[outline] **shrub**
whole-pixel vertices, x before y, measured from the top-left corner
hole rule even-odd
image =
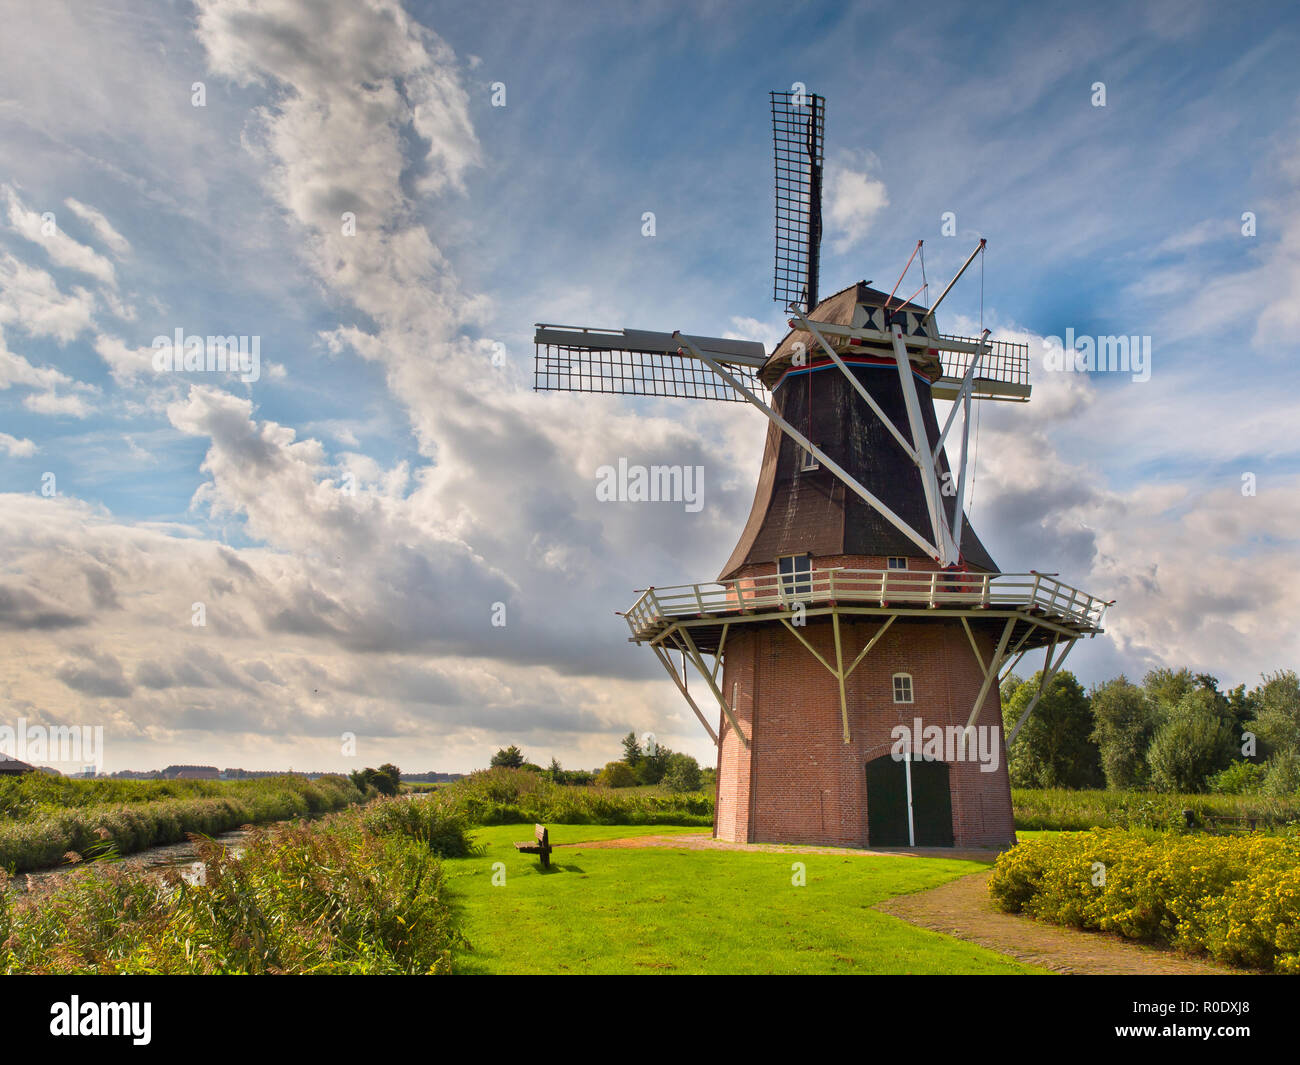
[[[608,763],[597,777],[596,783],[601,786],[613,788],[630,787],[636,785],[637,779],[632,767],[625,762],[620,761]]]
[[[342,776],[326,776],[311,782],[302,777],[287,776],[237,782],[104,781],[108,786],[98,794],[151,796],[153,800],[122,804],[83,804],[63,807],[44,801],[49,794],[76,799],[95,794],[96,789],[34,789],[42,801],[14,804],[27,815],[0,820],[0,867],[15,871],[33,870],[60,864],[68,852],[81,853],[105,840],[124,855],[153,846],[180,842],[189,834],[216,835],[249,824],[263,823],[337,809],[362,800],[364,795]],[[208,796],[205,789],[144,788],[123,790],[112,785],[169,785],[173,783],[217,784],[216,792]],[[95,785],[102,782],[96,780],[72,782]]]
[[[1201,689],[1184,696],[1155,734],[1147,754],[1153,784],[1161,791],[1196,793],[1206,791],[1208,777],[1228,766],[1235,752],[1232,724],[1221,712],[1215,693]]]
[[[451,970],[451,952],[462,941],[445,897],[441,867],[429,847],[406,831],[400,816],[386,829],[367,827],[362,810],[314,823],[299,823],[254,830],[239,856],[210,840],[197,842],[205,874],[194,884],[178,874],[133,876],[119,869],[95,867],[71,876],[50,895],[16,900],[0,874],[0,973],[445,973]]]
[[[1265,776],[1263,767],[1257,764],[1245,761],[1239,761],[1210,777],[1208,783],[1209,789],[1212,793],[1233,795],[1252,794],[1259,792]]]
[[[1300,974],[1300,837],[1252,835],[1217,837],[1118,830],[1097,830],[1023,843],[999,857],[988,885],[996,907],[1083,929],[1118,933],[1124,937],[1166,944],[1228,963]]]

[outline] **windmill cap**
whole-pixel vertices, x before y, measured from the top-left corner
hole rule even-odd
[[[859,281],[821,300],[807,317],[812,321],[852,327],[859,326],[884,330],[889,326],[883,307],[889,301],[889,316],[904,312],[900,321],[906,333],[937,336],[937,327],[932,319],[922,325],[927,309],[914,303],[890,298],[889,294],[870,287],[866,281]],[[760,371],[760,377],[770,390],[791,367],[793,359],[801,344],[810,359],[824,355],[817,340],[809,331],[795,327],[782,339]],[[942,366],[937,354],[912,352],[913,367],[933,380],[942,376]],[[839,342],[840,338],[826,337],[839,354],[843,354],[845,349]],[[856,355],[871,354],[871,348],[851,348]],[[887,346],[880,354],[893,357],[892,346]]]

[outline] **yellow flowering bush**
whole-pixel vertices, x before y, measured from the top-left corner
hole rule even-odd
[[[999,857],[989,884],[994,904],[1000,909],[1084,929],[1113,932],[1127,938],[1162,943],[1226,963],[1300,974],[1300,837],[1255,834],[1227,837],[1159,833],[1139,830],[1097,829],[1086,832],[1070,832],[1021,844]]]

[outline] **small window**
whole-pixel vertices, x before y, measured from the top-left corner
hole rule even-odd
[[[800,469],[802,472],[819,470],[820,465],[815,455],[807,449],[802,449]]]
[[[788,597],[804,597],[811,594],[811,558],[807,555],[783,556],[778,560],[781,590]]]
[[[893,701],[897,704],[909,704],[914,703],[912,678],[910,674],[898,673],[893,676]]]
[[[887,567],[891,570],[903,570],[907,569],[907,561],[906,557],[900,556],[890,556],[887,560]]]

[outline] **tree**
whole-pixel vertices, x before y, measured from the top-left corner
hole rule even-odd
[[[696,759],[684,753],[671,754],[662,781],[663,786],[674,792],[694,792],[701,788],[701,769]]]
[[[1237,750],[1231,722],[1226,711],[1226,703],[1218,693],[1201,687],[1185,694],[1153,737],[1148,753],[1152,782],[1158,790],[1169,792],[1196,793],[1204,792],[1212,775],[1229,766]]]
[[[622,741],[622,745],[625,753],[623,760],[628,766],[635,768],[643,758],[643,752],[635,733],[630,731]]]
[[[621,760],[607,764],[597,777],[595,782],[599,785],[614,788],[628,787],[636,785],[636,778],[631,766]]]
[[[1131,683],[1122,675],[1093,688],[1090,698],[1094,727],[1091,738],[1099,747],[1101,763],[1107,787],[1113,789],[1129,789],[1145,785],[1149,777],[1147,751],[1159,723],[1158,712],[1143,689]]]
[[[1063,670],[1054,677],[1018,735],[1008,754],[1012,786],[1042,788],[1087,788],[1100,786],[1103,780],[1098,747],[1092,740],[1093,720],[1087,696],[1073,674]],[[1041,672],[1016,689],[1003,711],[1005,731],[1008,735],[1038,689]]]
[[[1161,668],[1147,673],[1143,681],[1144,690],[1160,710],[1169,713],[1188,694],[1196,688],[1196,679],[1188,668],[1184,668],[1174,671],[1167,668]]]
[[[376,791],[384,795],[395,795],[400,789],[400,770],[390,763],[386,763],[377,770],[370,767],[350,773],[350,779],[359,789]]]
[[[665,746],[655,744],[644,751],[640,762],[635,768],[638,783],[650,785],[661,783],[674,752]]]
[[[1262,753],[1273,755],[1284,753],[1300,754],[1300,679],[1294,671],[1286,670],[1263,676],[1263,683],[1252,692],[1256,708],[1255,720],[1247,726],[1259,736],[1264,749]]]
[[[489,763],[492,767],[519,768],[523,767],[525,760],[523,753],[517,746],[511,745],[510,747],[498,750]]]

